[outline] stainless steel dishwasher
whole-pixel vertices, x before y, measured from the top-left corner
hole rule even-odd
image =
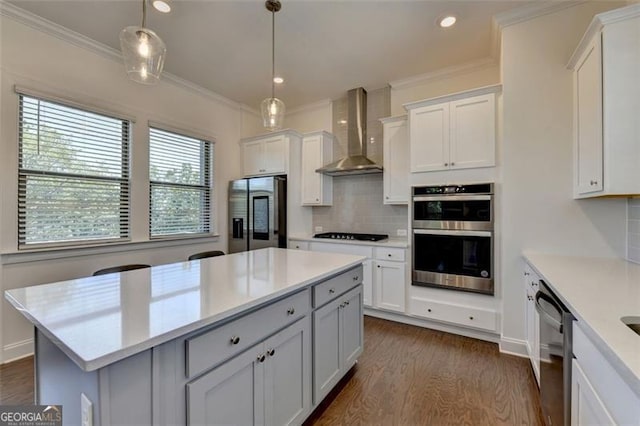
[[[546,426],[569,426],[571,411],[571,384],[572,348],[572,328],[574,317],[544,281],[540,280],[539,290],[535,296],[535,305],[540,317],[540,398]]]

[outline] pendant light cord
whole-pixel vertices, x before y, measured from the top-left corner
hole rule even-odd
[[[275,96],[275,80],[274,82],[275,76],[275,7],[272,11],[272,100]]]
[[[146,28],[146,1],[148,0],[142,0],[142,23],[141,27],[144,28]]]

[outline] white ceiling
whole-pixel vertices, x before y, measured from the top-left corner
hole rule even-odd
[[[493,15],[526,4],[521,1],[462,1],[282,0],[282,10],[276,14],[276,73],[285,77],[285,83],[276,87],[276,96],[282,99],[289,109],[321,100],[338,98],[352,87],[380,88],[389,82],[488,57],[491,52],[491,19]],[[167,45],[166,71],[248,106],[258,108],[261,100],[270,95],[271,53],[271,14],[265,9],[263,1],[247,0],[207,1],[173,0],[173,11],[165,15],[148,7],[147,26],[155,31]],[[141,1],[117,0],[47,1],[13,0],[13,4],[119,50],[119,31],[130,25],[141,25]],[[441,29],[436,24],[437,17],[453,12],[458,18],[458,23],[451,29]]]

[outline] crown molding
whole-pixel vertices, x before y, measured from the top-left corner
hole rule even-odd
[[[562,0],[558,1],[540,1],[536,2],[504,12],[498,14],[492,17],[499,32],[506,27],[520,23],[542,16],[553,13],[582,4],[587,2],[582,0],[578,1],[569,1]]]
[[[432,81],[444,78],[449,78],[453,76],[461,75],[480,70],[496,66],[498,65],[497,61],[492,57],[489,57],[474,61],[463,64],[447,67],[431,72],[399,80],[396,80],[389,83],[392,89],[402,89],[409,88],[425,84]]]
[[[319,101],[294,108],[285,113],[287,115],[292,115],[296,114],[330,106],[332,101],[329,99],[326,99]]]
[[[48,20],[5,1],[6,0],[0,0],[0,16],[6,17],[31,28],[80,48],[82,48],[110,60],[120,63],[122,63],[122,59],[120,51],[58,24]],[[203,87],[168,72],[163,72],[161,78],[161,82],[166,82],[172,85],[203,97],[225,105],[235,109],[241,109],[241,104]]]

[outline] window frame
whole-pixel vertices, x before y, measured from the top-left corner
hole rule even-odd
[[[17,226],[16,243],[18,252],[25,252],[49,249],[79,248],[83,247],[127,243],[131,241],[131,194],[132,190],[131,171],[131,147],[135,119],[62,98],[51,96],[15,86],[15,91],[18,96],[17,115],[17,191],[16,197]],[[44,102],[65,108],[69,108],[115,120],[120,121],[122,126],[121,139],[122,146],[120,152],[120,177],[29,169],[23,166],[23,130],[24,108],[23,103],[25,97],[38,102]],[[44,177],[72,179],[77,182],[93,182],[118,183],[120,187],[119,210],[119,236],[106,238],[89,238],[74,240],[31,242],[27,242],[26,228],[28,201],[26,195],[26,188],[29,177]]]
[[[214,195],[214,183],[215,167],[214,163],[215,145],[213,138],[191,131],[155,122],[149,121],[147,126],[149,187],[148,193],[149,197],[148,220],[148,235],[149,241],[201,238],[218,236],[216,231],[214,209],[215,204]],[[201,185],[191,184],[185,184],[155,180],[151,179],[150,173],[151,167],[151,136],[152,130],[172,134],[178,137],[193,139],[200,142],[202,152],[200,157],[205,183]],[[207,211],[201,215],[207,219],[201,224],[205,232],[187,232],[160,234],[153,234],[152,222],[153,214],[153,187],[158,188],[171,188],[194,189],[203,191]]]

